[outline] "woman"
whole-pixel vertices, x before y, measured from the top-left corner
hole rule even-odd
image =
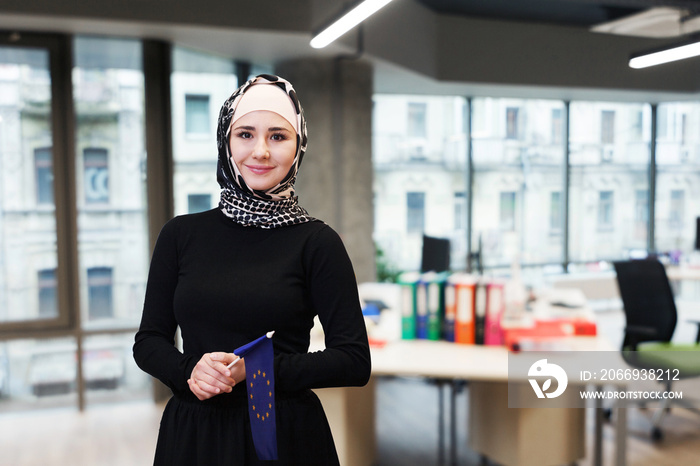
[[[245,387],[245,358],[228,368],[237,357],[232,350],[274,329],[274,368],[278,455],[277,465],[330,465],[339,463],[325,414],[311,388],[365,385],[370,375],[369,349],[352,266],[339,236],[326,224],[309,216],[298,204],[293,185],[306,148],[306,122],[291,83],[274,75],[260,75],[241,86],[224,104],[219,115],[217,177],[222,190],[218,209],[176,217],[163,226],[153,253],[140,329],[135,337],[134,356],[138,366],[167,385],[174,392],[163,413],[154,464],[210,464],[245,465],[261,464],[252,445]],[[309,354],[310,329],[317,314],[324,329],[326,349]],[[177,326],[182,330],[183,354],[173,345]]]

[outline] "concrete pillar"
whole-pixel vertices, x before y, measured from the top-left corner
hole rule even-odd
[[[373,82],[371,64],[360,59],[350,58],[334,58],[330,59],[307,59],[284,62],[277,65],[276,73],[293,83],[305,112],[309,139],[307,152],[301,166],[296,186],[301,205],[305,207],[311,215],[325,221],[339,233],[343,240],[354,266],[358,282],[372,281],[376,278],[373,238],[373,170],[371,156],[371,127]]]

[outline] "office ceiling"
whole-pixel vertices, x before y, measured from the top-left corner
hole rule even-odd
[[[444,14],[469,16],[469,17],[558,24],[570,26],[578,26],[588,28],[601,23],[617,20],[642,12],[651,8],[670,7],[686,10],[691,16],[700,14],[700,2],[696,0],[419,0],[417,1],[433,11]]]
[[[375,92],[544,98],[647,101],[695,99],[699,88],[694,77],[700,70],[700,59],[653,71],[630,72],[626,64],[630,54],[676,41],[680,36],[700,30],[700,0],[408,0],[394,2],[369,21],[374,25],[365,29],[364,57],[373,62]],[[106,35],[163,40],[196,50],[268,66],[295,58],[353,56],[359,43],[352,35],[322,50],[311,49],[308,43],[313,27],[328,20],[334,10],[329,4],[341,4],[344,0],[325,1],[307,0],[310,12],[298,21],[289,21],[289,11],[300,13],[286,0],[268,0],[242,10],[246,14],[228,15],[241,0],[183,0],[164,12],[152,7],[163,0],[133,0],[131,9],[117,8],[113,3],[84,0],[48,2],[41,0],[0,0],[0,30]],[[620,22],[659,10],[662,14],[605,30],[593,30],[595,26]],[[193,10],[194,3],[206,5]]]

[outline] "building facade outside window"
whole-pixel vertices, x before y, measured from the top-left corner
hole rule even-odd
[[[188,213],[193,213],[202,212],[208,210],[212,208],[212,196],[209,194],[188,194]]]
[[[613,144],[615,137],[615,111],[611,110],[601,110],[601,143],[606,144]]]
[[[85,204],[108,204],[110,199],[109,192],[109,182],[108,155],[106,149],[96,148],[85,148],[83,152],[84,164],[84,182]]]
[[[43,318],[57,317],[58,313],[57,288],[56,269],[50,269],[48,270],[42,270],[38,271],[38,302],[39,316]]]
[[[88,315],[90,320],[109,319],[114,316],[113,301],[113,293],[112,270],[110,267],[95,267],[87,270],[88,302]]]
[[[0,323],[13,322],[28,336],[0,342],[0,351],[8,369],[0,410],[75,405],[80,385],[87,388],[80,395],[89,402],[143,399],[151,396],[150,379],[137,368],[131,356],[133,333],[140,320],[149,256],[145,190],[144,84],[141,41],[77,35],[68,48],[54,42],[52,47],[0,47],[0,191]],[[54,93],[66,98],[70,94],[51,86],[50,55],[59,48],[73,58],[73,68],[65,73],[73,87],[74,134],[60,133],[61,140],[69,140],[76,151],[68,155],[53,146],[52,119],[63,116],[51,110]],[[58,260],[57,241],[77,244],[77,276],[72,277]],[[77,230],[62,231],[68,238],[56,238],[57,211],[68,223],[77,225]],[[68,337],[48,338],[30,324],[38,320]],[[57,206],[54,194],[74,191],[76,206]],[[65,166],[59,172],[54,161],[58,156],[72,165],[75,179],[67,180]],[[78,301],[69,306],[59,299],[75,286]],[[85,384],[79,384],[77,360],[84,361],[82,376]]]
[[[519,108],[515,107],[508,107],[506,110],[506,139],[518,139],[519,135],[519,123],[518,119],[519,113]]]
[[[406,233],[423,233],[425,229],[425,193],[421,192],[408,192],[406,195]]]
[[[614,215],[614,191],[599,191],[598,218],[597,226],[600,231],[612,230],[614,227],[613,219]]]
[[[658,251],[675,251],[688,252],[694,249],[696,217],[700,216],[700,132],[687,129],[700,127],[700,103],[692,102],[658,104],[657,112],[659,119],[665,121],[663,126],[659,123],[656,155],[657,175],[655,205],[655,245]]]
[[[200,134],[207,135],[211,133],[210,110],[210,99],[209,95],[197,95],[187,94],[185,97],[185,130],[187,134]]]
[[[43,272],[57,268],[57,238],[54,187],[53,140],[51,106],[53,101],[51,91],[52,76],[49,71],[49,51],[41,48],[18,48],[1,46],[0,54],[0,323],[44,320],[56,317],[57,308],[48,304],[47,278]],[[42,295],[45,300],[41,306]]]
[[[563,225],[563,213],[564,205],[563,207],[561,192],[559,191],[551,192],[550,199],[550,217],[549,222],[550,230],[550,234],[561,234]]]
[[[499,213],[499,226],[501,231],[507,232],[511,232],[515,230],[516,200],[516,192],[500,192]]]
[[[569,197],[569,261],[574,263],[569,269],[589,268],[588,264],[629,258],[632,251],[648,250],[648,224],[642,227],[639,209],[643,207],[640,192],[649,192],[649,183],[651,128],[651,106],[647,104],[599,102],[577,102],[570,103],[570,128],[569,151],[570,174]],[[641,133],[637,130],[641,114],[643,123]]]
[[[471,117],[472,125],[472,215],[471,250],[476,251],[480,246],[483,265],[488,268],[508,268],[515,261],[527,264],[561,263],[563,259],[563,237],[550,235],[553,226],[550,208],[544,207],[550,205],[552,191],[563,191],[564,147],[555,128],[563,123],[564,105],[561,101],[479,98],[473,100]]]
[[[53,169],[52,162],[51,148],[36,148],[34,150],[36,173],[36,193],[38,205],[54,205],[54,200]]]
[[[388,268],[395,270],[416,270],[420,268],[423,232],[429,236],[449,239],[451,244],[452,268],[458,269],[466,266],[466,245],[467,201],[466,176],[467,158],[465,124],[466,100],[462,98],[425,96],[375,95],[374,100],[373,134],[372,138],[374,174],[373,186],[375,217],[374,239]]]
[[[210,209],[218,205],[220,188],[216,179],[216,168],[217,160],[215,131],[220,107],[238,86],[233,59],[201,53],[181,47],[174,47],[172,51],[173,71],[171,75],[172,139],[174,167],[174,179],[173,183],[175,214],[178,215]]]

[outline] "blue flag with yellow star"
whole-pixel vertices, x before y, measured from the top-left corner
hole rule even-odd
[[[275,403],[275,395],[273,365],[274,352],[271,338],[273,331],[235,350],[234,354],[244,358],[246,369],[246,384],[248,396],[248,405],[252,437],[258,458],[262,460],[277,460],[277,449]]]

